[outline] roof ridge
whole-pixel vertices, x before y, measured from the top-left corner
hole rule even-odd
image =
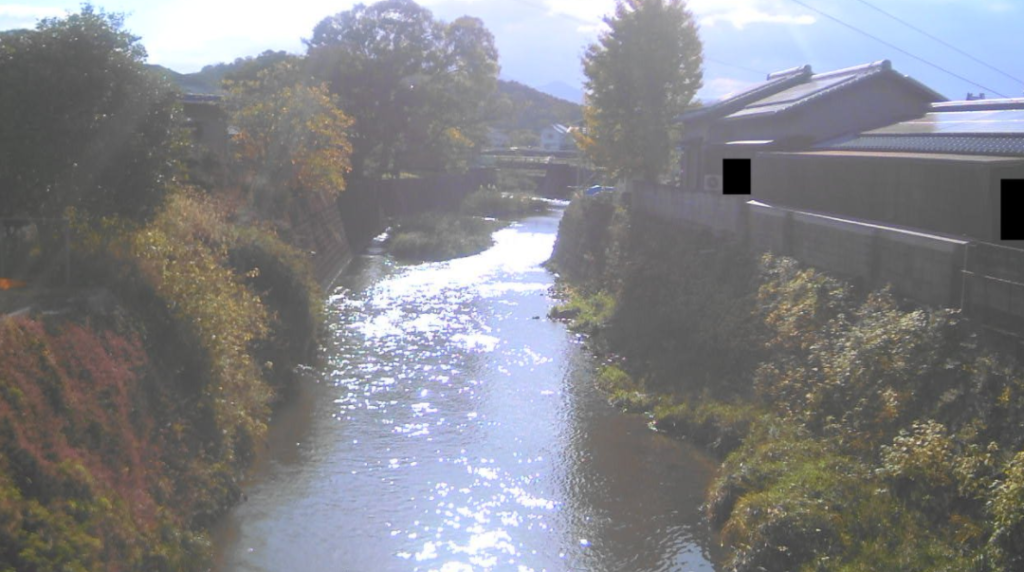
[[[803,65],[774,72],[768,73],[766,77],[766,80],[778,79],[786,76],[807,74],[808,76],[813,75],[812,65],[808,64]]]
[[[861,71],[892,70],[891,61],[887,59],[877,61],[858,65],[813,75],[811,79],[822,79],[842,75],[846,75]]]

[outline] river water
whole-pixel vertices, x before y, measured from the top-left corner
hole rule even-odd
[[[442,263],[403,265],[377,253],[359,257],[329,301],[331,322],[326,364],[311,372],[300,393],[274,420],[268,451],[246,489],[248,500],[235,508],[214,532],[217,570],[254,572],[464,570],[713,571],[714,545],[698,510],[713,466],[690,446],[650,430],[644,417],[624,414],[608,405],[592,385],[596,360],[565,326],[546,319],[553,277],[539,265],[550,256],[561,210],[552,214],[528,219],[495,233],[496,246],[479,255]]]

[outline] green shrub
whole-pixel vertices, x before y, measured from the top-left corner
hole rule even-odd
[[[731,570],[867,571],[882,570],[995,572],[1024,569],[1024,429],[1024,369],[955,310],[913,307],[884,290],[863,295],[851,284],[778,256],[753,257],[745,247],[697,229],[663,223],[646,216],[631,216],[609,195],[574,200],[563,217],[550,265],[562,274],[560,285],[569,298],[551,313],[592,335],[595,349],[616,354],[616,365],[602,368],[597,381],[617,405],[651,414],[657,429],[684,436],[728,456],[708,495],[708,516],[735,550],[727,566]]]
[[[536,193],[538,185],[536,175],[531,175],[529,170],[513,169],[498,169],[496,172],[496,185],[497,190],[502,192],[521,193],[532,195]]]
[[[324,321],[323,295],[315,280],[309,259],[296,248],[284,243],[270,230],[257,226],[250,226],[238,230],[232,238],[229,250],[229,263],[236,273],[245,277],[246,286],[258,294],[269,315],[269,336],[255,345],[254,356],[268,371],[268,379],[280,390],[286,390],[293,385],[295,367],[314,357],[320,329]]]
[[[745,400],[725,401],[716,400],[707,393],[698,397],[671,398],[664,395],[653,411],[656,429],[684,436],[715,454],[724,456],[736,449],[748,435],[752,422],[762,414],[757,405]]]
[[[132,252],[159,297],[165,301],[193,341],[192,346],[201,348],[205,363],[200,407],[213,415],[211,432],[207,435],[227,458],[245,460],[254,452],[249,445],[260,441],[265,431],[271,393],[250,351],[254,344],[268,335],[267,313],[259,298],[228,265],[224,233],[228,226],[220,213],[196,194],[180,193],[171,198],[166,209],[132,238]]]
[[[493,245],[492,233],[501,225],[481,218],[438,213],[425,213],[399,219],[394,225],[389,242],[389,251],[395,256],[403,259],[421,261],[429,260],[433,261],[444,260],[472,255],[483,251]]]
[[[602,329],[606,327],[614,314],[616,306],[616,298],[612,293],[605,291],[590,292],[570,287],[562,286],[559,296],[565,301],[552,308],[548,317],[567,320],[570,330],[594,336],[600,333]],[[597,343],[604,341],[598,338]]]
[[[605,365],[598,370],[596,383],[599,388],[609,394],[609,401],[615,406],[631,412],[646,412],[655,406],[655,398],[643,390],[642,384],[638,383],[627,373],[617,365]]]
[[[559,230],[549,265],[570,282],[582,288],[591,289],[606,289],[614,292],[618,291],[628,247],[629,217],[625,209],[617,203],[616,197],[608,192],[600,195],[575,197],[565,211],[559,223]]]
[[[709,494],[708,511],[713,522],[723,524],[723,535],[735,549],[729,561],[729,569],[743,572],[765,570],[852,571],[899,570],[903,571],[974,570],[978,557],[977,526],[960,520],[955,514],[939,524],[915,511],[906,509],[890,494],[868,464],[845,453],[841,442],[817,439],[790,422],[766,418],[756,424],[746,442],[727,459]]]
[[[684,230],[647,218],[637,218],[632,222],[627,264],[621,272],[622,280],[615,312],[608,329],[609,345],[613,350],[626,356],[649,374],[651,388],[674,393],[700,393],[709,388],[715,398],[728,399],[749,393],[749,375],[762,356],[759,325],[755,313],[755,300],[757,269],[753,257],[740,245],[728,243],[709,234]]]
[[[542,213],[548,210],[548,204],[534,195],[522,192],[503,191],[492,185],[482,187],[464,198],[460,206],[460,212],[466,215],[501,218],[513,218]]]
[[[1017,453],[1005,468],[1005,477],[995,486],[988,509],[992,519],[993,531],[990,542],[995,562],[1005,570],[1020,570],[1024,565],[1024,450]]]

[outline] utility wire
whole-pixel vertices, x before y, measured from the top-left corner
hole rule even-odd
[[[520,4],[559,16],[577,23],[590,26],[595,24],[594,22],[585,20],[585,19],[567,13],[551,10],[546,6],[525,0],[513,0]]]
[[[713,58],[705,56],[703,58],[704,61],[710,62],[729,67],[749,72],[749,73],[758,74],[763,76],[767,76],[769,72],[765,72],[747,67],[730,63]]]
[[[1024,81],[1000,69],[993,66],[941,39],[886,11],[871,3],[866,0],[856,0],[859,2],[873,9],[915,31],[959,53],[964,56],[1023,85]]]
[[[922,58],[861,29],[811,6],[800,0],[791,0],[794,2],[806,8],[843,26],[870,38],[888,47],[915,59],[925,64],[972,85],[979,87],[987,91],[1004,98],[1008,96],[988,87],[970,80],[958,74]]]

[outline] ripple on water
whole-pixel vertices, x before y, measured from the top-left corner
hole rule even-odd
[[[291,457],[281,454],[245,503],[232,513],[236,541],[223,543],[227,552],[222,570],[375,570],[711,570],[695,537],[699,500],[688,500],[684,487],[703,488],[705,476],[658,479],[659,457],[679,453],[654,447],[642,419],[624,418],[589,391],[592,360],[559,324],[532,318],[546,315],[551,276],[539,265],[550,256],[557,217],[541,217],[495,232],[496,246],[480,255],[437,264],[397,265],[380,256],[359,260],[362,270],[331,296],[331,352],[321,376],[307,434],[291,440]],[[314,453],[294,457],[297,441]]]

